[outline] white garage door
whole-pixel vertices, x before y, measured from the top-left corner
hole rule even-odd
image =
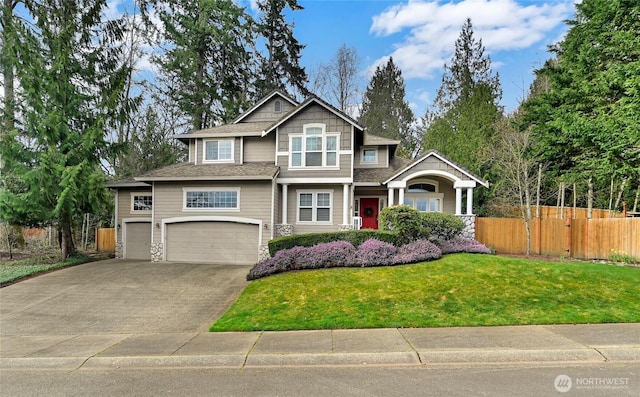
[[[139,259],[150,260],[151,226],[151,222],[128,222],[126,224],[124,257],[128,259]]]
[[[186,222],[169,224],[166,228],[166,261],[230,264],[256,264],[258,257],[258,246],[259,232],[258,225],[229,222]]]

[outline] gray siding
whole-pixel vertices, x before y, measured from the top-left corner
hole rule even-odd
[[[347,151],[351,150],[352,132],[352,125],[318,105],[315,104],[308,107],[291,119],[279,127],[276,132],[277,138],[278,152],[289,152],[289,134],[300,134],[303,130],[304,124],[318,123],[325,124],[327,133],[340,132],[339,151]],[[281,168],[280,177],[285,178],[316,177],[352,177],[352,154],[341,154],[339,161],[339,169],[326,170],[306,170],[302,169],[292,170],[288,169],[289,156],[278,156],[277,163]]]
[[[275,154],[275,134],[270,134],[262,138],[260,137],[243,137],[244,144],[243,149],[244,163],[253,162],[274,162]]]
[[[266,102],[256,109],[253,110],[251,114],[242,119],[242,122],[253,122],[276,121],[284,115],[293,109],[293,105],[289,102],[276,96]],[[281,111],[277,113],[274,112],[274,105],[276,100],[280,100],[281,104]]]
[[[217,138],[199,138],[195,140],[196,144],[194,148],[195,154],[196,164],[203,164],[204,154],[204,140],[214,140]],[[235,138],[221,137],[220,140],[234,139],[234,154],[233,163],[237,164],[241,164],[241,138]]]
[[[388,168],[388,146],[377,146],[378,151],[378,163],[374,164],[361,163],[361,147],[357,147],[354,153],[354,168]],[[372,148],[376,146],[365,146],[363,147]]]
[[[429,157],[413,167],[396,177],[395,180],[401,180],[411,174],[415,173],[419,171],[428,170],[436,170],[445,171],[451,174],[456,176],[461,179],[468,180],[469,178],[457,169],[435,157]]]
[[[339,227],[342,223],[343,209],[343,185],[290,185],[288,189],[288,211],[287,213],[288,223],[294,225],[294,234],[320,232],[327,232],[338,231]],[[300,190],[320,192],[325,192],[332,191],[333,195],[332,212],[332,225],[315,224],[299,224],[297,220],[298,192]]]
[[[152,193],[151,187],[147,188],[140,187],[138,188],[119,188],[117,198],[117,207],[118,211],[116,221],[116,225],[120,225],[122,227],[116,229],[116,241],[123,243],[122,234],[123,218],[142,218],[147,219],[152,217],[152,212],[135,212],[131,211],[131,193]]]
[[[155,183],[155,189],[156,197],[154,222],[161,223],[163,219],[176,217],[221,216],[237,217],[259,219],[270,229],[272,181],[256,182],[244,182],[186,183],[177,184],[173,183]],[[220,188],[240,188],[240,211],[206,211],[183,210],[183,188]],[[161,239],[160,233],[154,233],[153,238],[154,243],[159,243]],[[264,244],[269,239],[269,233],[263,233]]]

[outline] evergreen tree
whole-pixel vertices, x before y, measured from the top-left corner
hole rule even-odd
[[[288,87],[292,88],[300,92],[303,96],[307,96],[309,92],[306,87],[308,78],[304,68],[299,65],[300,53],[304,46],[297,41],[293,34],[293,24],[289,24],[285,21],[284,10],[287,6],[293,11],[303,10],[296,0],[262,0],[258,2],[258,7],[262,14],[257,27],[258,33],[264,38],[267,52],[266,56],[261,61],[259,76],[256,82],[257,98],[261,98],[276,88],[286,92]]]
[[[255,45],[255,28],[253,19],[231,0],[203,0],[195,2],[188,0],[170,0],[155,3],[157,13],[165,28],[165,40],[169,48],[160,56],[156,57],[155,61],[159,68],[166,95],[172,99],[190,121],[195,131],[219,124],[231,121],[248,105],[249,84],[253,81],[253,54],[251,50]]]
[[[105,0],[42,0],[24,4],[33,24],[22,25],[15,33],[21,47],[14,60],[16,77],[21,89],[16,102],[21,104],[22,128],[9,131],[2,143],[3,175],[10,175],[0,194],[0,210],[3,220],[21,224],[53,224],[60,231],[62,255],[65,259],[77,251],[72,236],[72,227],[81,214],[99,212],[106,196],[101,160],[108,147],[104,134],[116,115],[115,108],[123,98],[123,88],[127,69],[114,60],[120,59],[120,47],[113,44],[123,37],[120,21],[101,21],[101,16],[107,5]]]
[[[391,57],[384,66],[378,66],[367,88],[363,98],[362,109],[359,121],[366,131],[372,134],[402,141],[397,153],[408,157],[413,156],[415,149],[415,140],[412,132],[415,119],[413,112],[405,100],[405,83],[400,70],[394,63]]]
[[[548,81],[548,89],[527,101],[528,121],[533,127],[537,145],[537,156],[549,162],[551,176],[568,183],[575,182],[595,185],[595,190],[602,192],[600,206],[606,205],[606,197],[611,190],[612,180],[620,194],[624,193],[626,186],[640,186],[640,126],[638,117],[640,110],[640,3],[630,0],[586,0],[576,5],[575,20],[569,21],[570,29],[563,41],[550,49],[556,57],[549,60],[537,73],[538,78]],[[627,193],[631,202],[634,188]]]
[[[484,53],[483,41],[474,38],[471,20],[467,19],[455,44],[455,51],[450,65],[445,65],[443,78],[432,107],[427,110],[425,117],[426,129],[422,145],[424,150],[436,149],[444,155],[475,173],[486,176],[487,160],[492,140],[495,135],[494,123],[500,118],[502,110],[499,103],[502,93],[498,76],[492,73],[490,57]]]

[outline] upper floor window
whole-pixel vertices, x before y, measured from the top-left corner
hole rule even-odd
[[[229,139],[230,140],[204,140],[204,153],[203,162],[233,162],[233,149],[234,144],[233,140]]]
[[[338,145],[339,133],[326,133],[324,124],[309,124],[304,126],[303,130],[303,134],[290,135],[290,167],[338,167]]]
[[[153,198],[152,193],[131,193],[131,212],[149,212],[152,210]]]
[[[377,164],[378,162],[378,152],[376,148],[363,148],[361,151],[361,163],[364,164]]]
[[[239,210],[239,189],[235,188],[227,188],[225,189],[204,189],[184,190],[184,209],[220,210]]]
[[[281,113],[282,111],[282,102],[280,100],[276,100],[274,103],[274,113]]]

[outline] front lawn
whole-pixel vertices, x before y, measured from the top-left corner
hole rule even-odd
[[[581,262],[551,262],[486,255],[453,254],[436,261],[401,266],[368,268],[339,268],[311,270],[280,274],[251,282],[234,305],[211,327],[211,331],[239,331],[406,327],[481,326],[493,325],[640,322],[640,268],[614,266]]]

